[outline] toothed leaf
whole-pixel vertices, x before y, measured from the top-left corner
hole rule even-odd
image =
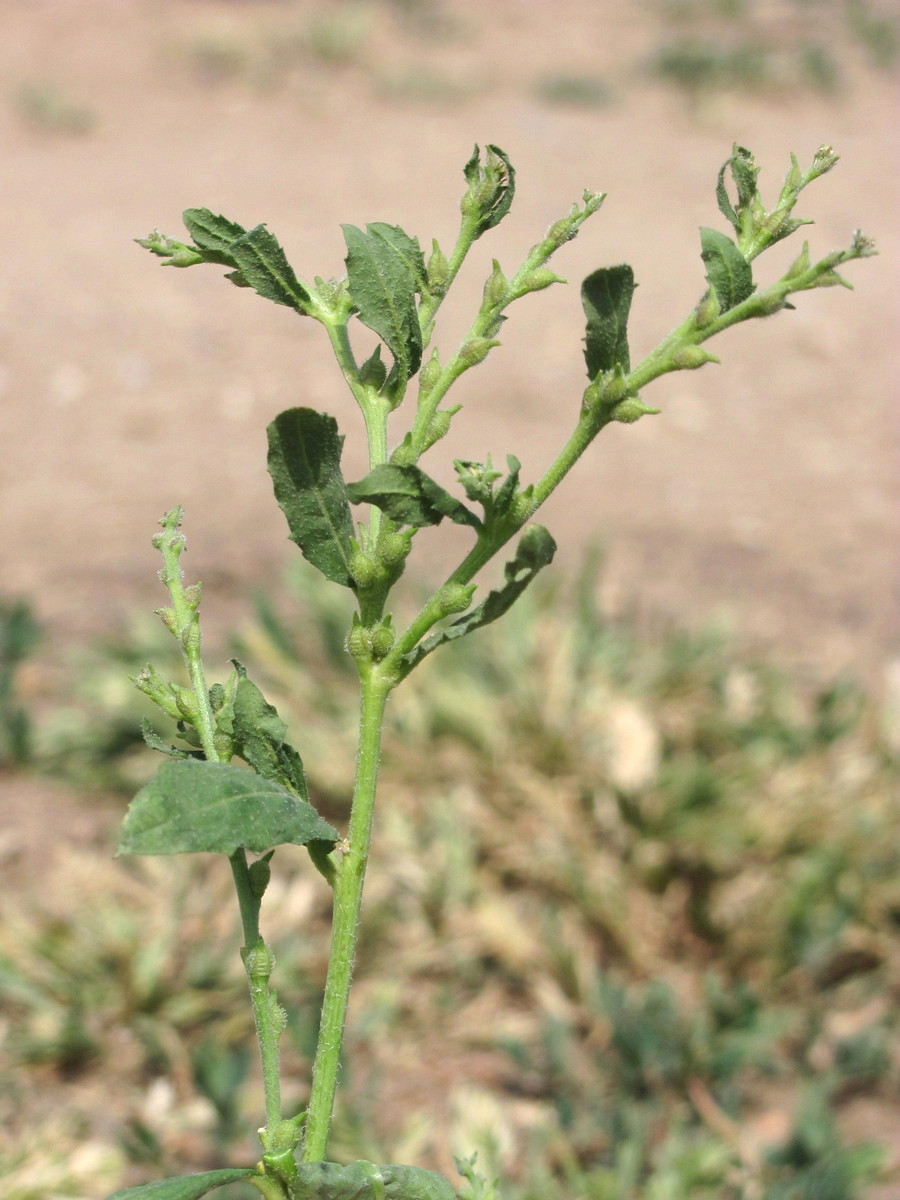
[[[593,381],[600,373],[613,370],[618,367],[626,374],[630,369],[630,355],[627,334],[627,325],[635,284],[632,268],[625,264],[613,267],[598,269],[584,280],[581,290],[582,303],[587,321],[584,352],[588,376]]]
[[[151,781],[134,798],[124,820],[117,854],[164,855],[195,852],[217,852],[230,855],[241,846],[258,854],[282,843],[304,845],[313,840],[335,843],[339,833],[318,815],[314,808],[280,785],[233,764],[192,759],[165,762]]]
[[[377,507],[398,524],[417,528],[438,524],[445,516],[455,523],[480,528],[481,520],[463,504],[417,466],[385,464],[376,468],[362,480],[348,485],[347,491],[352,503],[369,503]]]
[[[726,235],[716,230],[704,227],[700,229],[701,241],[701,256],[706,266],[706,277],[718,300],[723,312],[728,311],[749,297],[755,289],[750,265],[734,242]]]
[[[300,548],[305,557],[328,579],[347,587],[354,586],[350,569],[354,528],[340,464],[343,441],[333,417],[305,408],[294,408],[281,413],[268,427],[269,452],[268,463],[277,501],[287,519],[291,538]]]

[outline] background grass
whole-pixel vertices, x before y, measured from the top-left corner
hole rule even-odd
[[[900,1084],[897,1015],[900,921],[896,730],[852,682],[805,687],[736,652],[720,633],[647,635],[596,611],[596,561],[576,580],[536,586],[504,622],[433,657],[397,694],[390,710],[381,800],[333,1155],[452,1166],[452,1154],[478,1152],[481,1172],[502,1175],[507,1200],[673,1200],[690,1197],[837,1200],[863,1195],[897,1165],[888,1125]],[[99,843],[66,848],[65,828],[53,829],[61,854],[42,865],[12,862],[0,936],[0,992],[6,1060],[0,1166],[9,1200],[98,1196],[121,1181],[253,1159],[261,1099],[227,868],[212,859],[110,860],[109,847],[124,799],[158,764],[136,739],[144,703],[125,678],[147,661],[179,671],[163,631],[142,622],[119,644],[95,648],[70,706],[31,720],[31,765],[107,797],[95,814]],[[302,570],[275,599],[264,597],[231,646],[292,726],[318,807],[333,821],[346,818],[353,760],[355,680],[342,644],[345,597]],[[300,850],[278,851],[264,926],[278,953],[278,985],[293,1017],[285,1045],[288,1103],[303,1104],[324,975],[329,894]]]

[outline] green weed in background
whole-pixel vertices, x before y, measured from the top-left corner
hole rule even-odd
[[[665,29],[647,63],[652,74],[681,88],[696,101],[721,92],[781,93],[805,88],[831,95],[841,90],[857,63],[882,71],[896,67],[900,53],[900,22],[889,6],[865,0],[797,0],[777,8],[735,0],[664,0],[657,6]]]
[[[824,1171],[846,1176],[838,1195],[863,1196],[877,1173],[877,1154],[845,1146],[834,1125],[860,1094],[892,1113],[900,1084],[896,1011],[889,994],[898,963],[897,764],[880,736],[877,710],[848,684],[800,690],[768,665],[740,655],[717,633],[650,637],[596,612],[596,565],[589,562],[578,580],[537,583],[490,636],[463,641],[400,694],[390,715],[383,762],[386,809],[364,918],[350,1068],[333,1138],[338,1152],[391,1157],[408,1138],[408,1123],[423,1120],[409,1100],[389,1104],[391,1077],[424,1077],[423,1046],[439,1030],[440,1057],[458,1064],[449,1092],[467,1106],[451,1120],[452,1144],[480,1152],[481,1171],[504,1174],[503,1197],[693,1195],[753,1197],[811,1196]],[[201,860],[172,876],[164,859],[143,864],[178,881],[178,902],[146,912],[158,882],[111,868],[97,850],[78,867],[79,901],[62,919],[43,902],[30,904],[26,923],[4,908],[3,993],[18,1080],[33,1092],[36,1072],[64,1074],[92,1095],[92,1080],[117,1083],[118,1151],[92,1140],[93,1154],[171,1172],[247,1145],[256,1095],[245,1055],[249,1028],[223,878]],[[225,650],[243,659],[292,726],[304,729],[309,790],[331,821],[344,821],[353,743],[354,688],[340,640],[347,604],[316,574],[296,569],[278,591],[259,595],[256,615]],[[288,866],[269,922],[283,988],[294,1014],[282,1052],[289,1077],[301,1080],[314,1053],[326,924],[311,881],[298,863]],[[138,727],[145,711],[118,682],[150,655],[165,662],[166,641],[139,627],[136,636],[80,665],[89,689],[77,703],[93,729]],[[670,792],[671,759],[702,746],[709,776],[727,778],[733,799],[697,810],[687,848],[636,827],[619,799],[679,811],[681,791]],[[89,754],[93,787],[134,786],[138,758],[123,745],[116,760]],[[785,1161],[764,1165],[764,1150],[739,1128],[780,1116],[766,1154],[794,1145]],[[708,865],[707,916],[699,919],[683,878]],[[147,1098],[174,1069],[181,1098],[148,1115]],[[55,1145],[80,1149],[72,1127],[55,1131]],[[464,1080],[476,1063],[482,1090],[473,1097]],[[94,1197],[87,1175],[71,1195]],[[722,873],[723,838],[731,866]],[[435,1139],[435,1114],[423,1135]]]
[[[71,98],[55,81],[33,80],[21,83],[12,94],[12,106],[19,119],[30,128],[40,133],[63,135],[84,135],[93,131],[98,123],[97,115],[90,107]]]
[[[778,5],[732,0],[659,0],[651,5],[633,0],[634,16],[646,29],[646,44],[653,47],[631,59],[622,54],[610,80],[560,60],[526,85],[545,104],[591,110],[624,99],[635,84],[645,89],[648,74],[684,92],[694,103],[703,104],[725,94],[778,98],[804,90],[836,96],[858,76],[895,70],[900,59],[900,20],[887,0],[794,0]],[[403,104],[455,102],[504,84],[499,78],[488,82],[447,67],[446,47],[468,45],[492,52],[479,12],[470,7],[414,2],[377,3],[373,0],[260,11],[211,16],[180,44],[166,50],[184,63],[191,76],[204,85],[249,87],[262,90],[297,88],[309,103],[322,102],[321,86],[329,78],[341,83],[351,78],[380,98]],[[598,42],[604,37],[601,12],[595,25]]]
[[[27,762],[31,754],[31,720],[26,706],[18,695],[18,676],[23,665],[35,650],[40,638],[40,631],[30,605],[24,600],[0,600],[0,767],[18,766]]]

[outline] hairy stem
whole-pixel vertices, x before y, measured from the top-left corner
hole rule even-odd
[[[360,373],[350,343],[346,317],[341,321],[329,321],[325,323],[335,357],[347,383],[362,413],[366,427],[369,452],[369,466],[371,470],[387,461],[387,422],[390,406],[384,398],[360,380]],[[373,507],[370,516],[370,533],[373,541],[377,538],[381,520],[381,512]]]
[[[243,942],[245,951],[251,949],[259,939],[259,912],[260,904],[251,887],[249,870],[245,850],[240,846],[229,858],[233,879],[238,900],[243,932]]]
[[[248,978],[262,1068],[266,1117],[266,1134],[271,1135],[282,1123],[279,1060],[279,1040],[284,1024],[284,1014],[269,983],[271,972],[274,965],[274,957],[259,937],[254,947],[242,953]]]
[[[391,681],[380,674],[377,668],[369,664],[361,672],[361,696],[357,769],[347,842],[336,868],[334,884],[334,906],[329,963],[301,1157],[304,1162],[321,1161],[325,1156],[339,1072],[342,1043],[357,942],[359,916],[370,843],[385,705],[391,688]]]

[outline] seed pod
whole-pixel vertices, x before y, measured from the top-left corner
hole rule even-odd
[[[445,584],[439,591],[437,599],[442,611],[445,616],[463,612],[470,607],[477,585],[451,584]]]
[[[426,436],[429,447],[445,436],[448,432],[451,424],[452,418],[459,409],[459,406],[455,406],[451,409],[439,409],[432,416],[427,425]]]
[[[714,292],[710,291],[699,303],[694,313],[695,324],[698,329],[704,329],[714,321],[721,314],[721,306]]]
[[[352,657],[358,660],[365,660],[371,657],[371,634],[359,621],[358,614],[354,614],[352,627],[347,639],[347,650]]]
[[[554,271],[548,268],[536,268],[523,278],[516,290],[516,298],[531,292],[542,290],[556,283],[562,283],[567,282]]]
[[[201,599],[202,587],[201,582],[186,586],[184,590],[184,597],[190,607],[196,611],[200,604]]]
[[[374,583],[378,575],[378,566],[371,556],[358,549],[352,555],[350,570],[356,587],[362,589]]]
[[[433,249],[427,265],[427,279],[429,291],[436,296],[442,296],[446,290],[449,278],[449,265],[445,255],[441,250],[436,239],[433,239],[432,245]]]
[[[387,621],[380,625],[373,631],[371,639],[371,650],[373,659],[378,662],[389,654],[394,644],[395,638],[395,632]]]
[[[165,607],[154,610],[155,615],[159,616],[167,630],[174,635],[178,637],[177,622],[177,618],[174,609],[170,607]]]
[[[412,530],[394,531],[383,536],[379,545],[379,553],[382,563],[388,567],[395,567],[405,561],[411,551],[412,543]]]
[[[644,415],[657,415],[661,410],[646,406],[638,397],[630,397],[617,405],[614,409],[612,415],[613,420],[621,423],[630,424],[635,422]]]
[[[435,349],[427,363],[421,369],[419,378],[420,384],[420,392],[422,396],[426,395],[434,385],[441,373],[442,368],[439,359],[438,351]]]
[[[491,349],[500,344],[497,340],[487,337],[473,336],[465,341],[458,351],[458,357],[466,369],[479,364],[486,358]]]
[[[509,286],[504,273],[497,259],[492,259],[492,272],[485,284],[483,296],[484,304],[492,309],[501,307],[506,300]]]
[[[687,345],[677,351],[673,357],[673,361],[678,368],[691,370],[699,368],[709,362],[720,362],[718,358],[698,345]]]

